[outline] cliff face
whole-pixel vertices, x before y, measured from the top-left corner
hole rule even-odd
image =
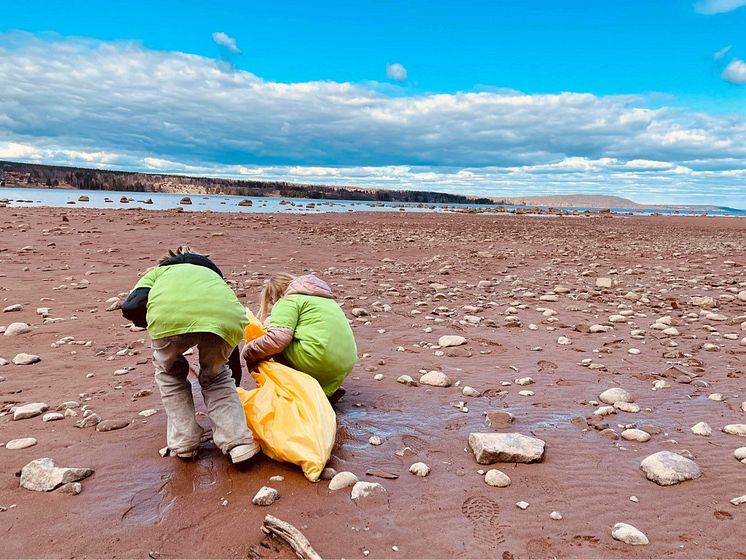
[[[646,207],[646,205],[639,204],[631,200],[616,196],[594,195],[570,194],[570,195],[536,196],[513,198],[505,199],[505,203],[535,206],[548,206],[564,208],[571,207],[606,208],[628,208],[633,209]]]

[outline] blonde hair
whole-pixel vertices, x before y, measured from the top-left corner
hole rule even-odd
[[[272,306],[282,297],[292,281],[295,279],[295,276],[287,273],[278,273],[266,280],[261,293],[261,300],[259,314],[259,318],[263,323],[270,314]]]

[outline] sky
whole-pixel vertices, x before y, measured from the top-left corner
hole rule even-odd
[[[586,193],[624,196],[638,202],[710,204],[746,208],[746,0],[557,0],[450,1],[426,0],[328,1],[116,1],[0,0],[0,159],[101,168],[438,191],[497,197]]]

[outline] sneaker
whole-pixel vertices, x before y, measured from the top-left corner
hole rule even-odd
[[[198,454],[198,449],[193,449],[195,450],[185,451],[186,452],[175,453],[176,456],[181,459],[187,461],[193,460],[197,458]]]
[[[258,454],[261,450],[260,446],[255,442],[238,445],[232,448],[229,452],[231,459],[234,464],[246,461]]]

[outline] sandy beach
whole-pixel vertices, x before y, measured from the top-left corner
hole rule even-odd
[[[746,219],[663,217],[534,218],[522,216],[379,214],[258,215],[68,208],[0,209],[0,307],[21,310],[0,313],[0,326],[26,322],[31,332],[0,338],[0,357],[10,363],[19,352],[39,356],[38,364],[0,366],[0,443],[32,436],[38,443],[22,450],[0,449],[0,557],[272,558],[293,556],[287,545],[263,535],[260,524],[268,512],[297,526],[324,558],[662,558],[745,558],[746,506],[729,502],[746,493],[746,466],[733,456],[746,439],[721,430],[746,421]],[[154,383],[147,332],[132,332],[111,298],[122,298],[168,248],[185,243],[211,256],[245,305],[256,309],[263,280],[272,272],[315,272],[330,283],[353,325],[361,358],[345,384],[348,393],[339,404],[337,441],[329,467],[385,486],[386,497],[352,502],[349,488],[330,492],[326,481],[310,484],[297,467],[261,458],[235,468],[207,439],[196,463],[158,455],[165,442],[165,417]],[[514,432],[546,441],[542,462],[480,465],[466,448],[470,433]],[[79,495],[21,489],[17,474],[29,461],[49,456],[58,466],[92,468]],[[699,478],[664,487],[646,479],[640,461],[661,450],[691,458],[702,470]],[[65,401],[79,402],[63,420],[44,422],[41,415],[14,421],[10,407],[44,401],[52,413]],[[649,538],[648,546],[634,546],[612,539],[611,528],[620,521],[635,526]],[[441,388],[396,382],[404,374],[415,380],[431,369],[445,373],[453,385]],[[615,386],[627,390],[634,405],[601,410],[600,393]],[[281,498],[268,508],[252,505],[251,498],[264,485],[278,489]],[[118,429],[78,428],[86,407]],[[489,486],[480,472],[498,468],[512,480],[507,488]],[[437,343],[442,335],[464,336],[465,344],[441,348]],[[652,436],[645,442],[620,437],[626,429],[637,429]],[[409,466],[424,461],[432,471],[424,478],[409,473]],[[693,433],[690,428],[703,421],[712,428],[709,437]],[[497,416],[494,412],[511,412],[515,421],[498,424]],[[463,396],[464,385],[475,389],[479,396]],[[381,446],[368,443],[372,435],[381,437]],[[245,372],[243,387],[254,386]],[[205,410],[197,389],[198,410]]]

